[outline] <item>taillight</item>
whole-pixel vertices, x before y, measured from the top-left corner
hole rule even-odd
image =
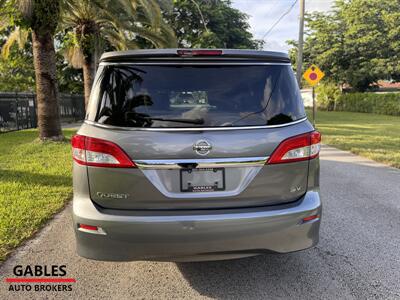
[[[308,160],[316,157],[319,155],[320,149],[321,134],[317,131],[312,132],[292,137],[283,141],[275,150],[268,161],[269,164],[285,163],[299,161]]]
[[[222,50],[196,50],[184,49],[180,49],[182,50],[177,50],[177,54],[180,56],[192,57],[193,56],[218,56],[222,55]]]
[[[72,147],[72,155],[74,160],[78,163],[84,165],[102,167],[131,168],[136,166],[124,151],[117,145],[111,142],[100,139],[78,135],[74,135],[71,141]]]

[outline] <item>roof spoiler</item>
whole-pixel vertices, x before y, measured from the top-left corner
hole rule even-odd
[[[200,49],[178,48],[174,48],[172,49],[149,49],[121,51],[107,52],[102,55],[99,62],[111,62],[135,60],[160,60],[171,59],[175,60],[190,59],[200,60],[203,59],[244,60],[257,60],[279,62],[291,62],[287,54],[282,52],[251,50],[229,49]]]

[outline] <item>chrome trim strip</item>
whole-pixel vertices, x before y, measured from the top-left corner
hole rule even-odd
[[[174,131],[175,132],[198,131],[214,131],[237,130],[261,129],[286,127],[297,124],[306,121],[307,117],[288,123],[275,125],[248,126],[228,127],[195,127],[187,128],[183,127],[181,128],[177,127],[171,128],[142,128],[124,127],[108,125],[101,124],[90,120],[85,120],[84,123],[98,127],[102,128],[118,130],[131,131],[152,131],[161,132],[165,131],[170,132]]]
[[[138,63],[130,62],[102,62],[99,64],[100,66],[113,65],[183,65],[237,65],[286,65],[291,66],[291,63],[275,62],[234,62],[236,61],[230,62],[208,62],[210,61],[204,62],[205,61],[191,62],[182,61],[170,62],[155,61],[151,62],[136,62]]]
[[[185,167],[179,164],[196,164],[196,168],[207,168],[230,167],[257,167],[265,165],[265,164],[269,157],[256,157],[234,158],[222,158],[200,159],[188,159],[166,160],[135,160],[135,164],[141,169],[181,169]]]

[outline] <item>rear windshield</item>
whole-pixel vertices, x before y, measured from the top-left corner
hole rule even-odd
[[[159,128],[182,127],[217,127],[250,126],[285,124],[305,117],[304,108],[293,72],[289,65],[235,65],[229,66],[223,65],[107,65],[102,68],[93,96],[97,100],[95,121],[102,124],[127,127],[155,127]]]

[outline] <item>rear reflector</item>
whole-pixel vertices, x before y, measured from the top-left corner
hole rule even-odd
[[[222,50],[192,50],[186,49],[188,50],[177,50],[177,54],[180,56],[190,57],[195,56],[218,56],[222,55]]]
[[[79,228],[85,229],[88,230],[97,231],[98,229],[98,227],[96,226],[89,225],[83,224],[79,224]]]
[[[71,141],[72,147],[72,155],[74,160],[78,163],[82,165],[101,167],[128,168],[132,168],[136,166],[125,152],[117,145],[111,142],[95,138],[88,137],[80,135],[74,135]]]
[[[302,219],[303,222],[306,222],[320,218],[319,217],[319,215],[313,215]]]
[[[83,224],[78,224],[78,230],[81,231],[89,233],[99,234],[106,235],[105,231],[100,227],[91,225]]]
[[[283,141],[275,150],[271,156],[267,163],[272,164],[284,163],[300,161],[307,160],[317,157],[319,155],[320,149],[321,134],[317,131],[312,132],[292,137]]]

